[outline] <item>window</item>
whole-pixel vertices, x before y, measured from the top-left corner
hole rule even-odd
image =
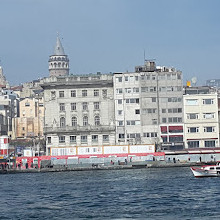
[[[138,76],[135,76],[135,81],[138,81]]]
[[[47,137],[47,143],[50,144],[51,144],[51,137]]]
[[[73,116],[75,117],[72,117],[72,126],[75,127],[77,126],[77,117]]]
[[[186,101],[186,105],[198,105],[198,99],[187,99]]]
[[[204,113],[203,116],[204,119],[213,119],[214,117],[214,113]]]
[[[128,79],[128,76],[125,76],[125,80],[127,83]]]
[[[199,148],[199,141],[189,141],[187,142],[188,144],[188,148]]]
[[[103,98],[107,98],[107,89],[103,89],[102,92]]]
[[[92,142],[98,142],[98,135],[92,135]]]
[[[213,127],[204,127],[204,132],[215,132],[215,128]]]
[[[60,127],[65,127],[65,117],[61,117],[60,120]]]
[[[189,127],[188,129],[188,133],[198,133],[199,132],[199,128],[197,127]]]
[[[125,88],[125,92],[127,93],[131,93],[132,91],[132,89],[130,88]]]
[[[88,110],[88,103],[87,102],[83,102],[82,104],[83,110]]]
[[[122,94],[122,88],[118,88],[117,90],[116,88],[116,94]]]
[[[166,113],[166,109],[162,109],[162,113]]]
[[[76,103],[71,103],[71,111],[77,110],[76,109]]]
[[[81,136],[81,143],[87,143],[87,136]]]
[[[187,119],[198,119],[199,118],[199,114],[197,113],[190,113],[188,114],[187,115]]]
[[[118,110],[118,115],[122,115],[123,114],[123,110]]]
[[[118,121],[118,126],[123,126],[123,121]]]
[[[124,139],[125,138],[125,134],[121,133],[119,135],[119,139]]]
[[[162,123],[166,123],[167,122],[166,118],[162,118]]]
[[[134,121],[136,120],[129,120],[128,122],[127,120],[127,125],[140,125],[140,121],[138,120]]]
[[[59,91],[59,97],[62,98],[64,97],[64,91]]]
[[[76,90],[71,90],[71,97],[76,97]]]
[[[96,126],[100,125],[100,117],[99,116],[95,116],[95,124]]]
[[[31,103],[27,102],[25,104],[26,108],[28,106],[30,106],[30,104]]]
[[[183,136],[169,136],[169,142],[183,142]]]
[[[156,102],[156,97],[152,97],[152,102]]]
[[[156,87],[150,87],[150,92],[156,92]]]
[[[122,104],[122,99],[118,99],[118,104]]]
[[[150,133],[144,133],[143,136],[146,137],[150,137]]]
[[[213,141],[205,141],[205,147],[215,147],[216,145],[215,144],[215,140],[211,140]]]
[[[97,96],[95,97],[99,96],[99,90],[94,90],[94,96]]]
[[[60,111],[65,111],[65,104],[64,103],[60,103],[59,106],[60,107]]]
[[[88,124],[88,118],[89,117],[85,116],[83,118],[83,126],[87,126]]]
[[[70,136],[70,143],[76,143],[76,136]]]
[[[140,109],[135,109],[135,114],[140,114]]]
[[[85,97],[87,96],[87,90],[82,90],[82,96]]]
[[[137,98],[134,98],[130,99],[126,99],[126,103],[139,103],[139,99]]]
[[[116,77],[116,82],[122,82],[122,77]]]
[[[99,110],[99,102],[94,102],[94,108],[95,110]]]
[[[65,143],[65,136],[59,136],[59,143]]]
[[[133,93],[139,93],[139,88],[135,87],[133,89]]]
[[[203,104],[208,105],[215,103],[214,102],[214,100],[212,99],[203,99]]]
[[[108,142],[109,140],[109,135],[103,135],[103,142]]]

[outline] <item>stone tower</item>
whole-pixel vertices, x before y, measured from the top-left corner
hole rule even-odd
[[[57,35],[57,39],[54,51],[54,54],[50,56],[49,61],[49,72],[50,76],[64,76],[69,75],[69,60],[67,54],[66,56],[62,45],[60,40],[58,36]]]
[[[0,65],[0,86],[2,87],[3,85],[3,87],[7,85],[7,82],[5,77],[3,73],[3,69]]]

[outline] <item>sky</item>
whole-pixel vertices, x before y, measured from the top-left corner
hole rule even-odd
[[[199,85],[205,84],[206,79],[220,79],[219,73],[220,47],[220,0],[214,0],[100,0],[0,0],[0,64],[3,68],[4,74],[11,85],[16,85],[49,76],[48,65],[49,56],[53,54],[58,31],[64,49],[70,60],[70,74],[76,74],[101,73],[133,71],[135,66],[144,64],[144,50],[146,59],[155,59],[157,65],[172,67],[182,71],[184,79],[184,84],[193,77],[197,77]]]

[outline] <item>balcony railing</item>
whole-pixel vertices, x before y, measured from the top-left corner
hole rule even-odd
[[[97,126],[91,125],[87,125],[89,126],[72,126],[56,127],[44,127],[44,132],[45,134],[49,133],[53,133],[53,132],[57,133],[74,132],[87,132],[91,131],[104,132],[115,131],[115,126],[111,125],[107,126],[108,125],[101,125]]]

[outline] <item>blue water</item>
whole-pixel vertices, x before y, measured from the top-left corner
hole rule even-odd
[[[0,219],[80,219],[85,219],[89,218],[100,219],[220,219],[220,178],[208,178],[198,179],[194,178],[189,168],[167,168],[155,169],[122,170],[112,170],[48,173],[34,173],[20,174],[0,175],[0,190],[1,194],[0,207]]]

